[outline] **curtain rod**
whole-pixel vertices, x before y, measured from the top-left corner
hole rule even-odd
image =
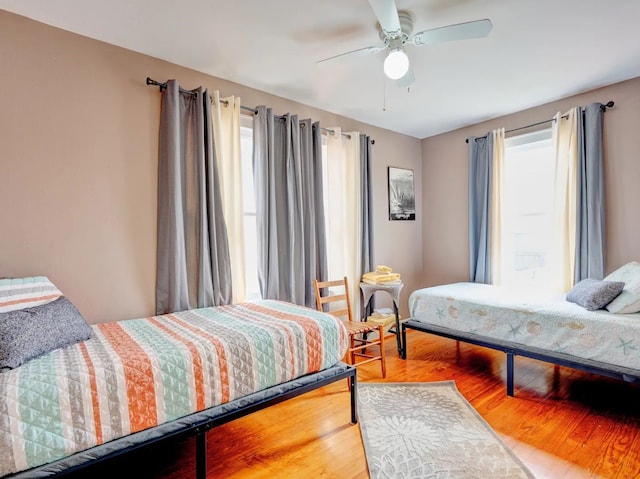
[[[555,121],[555,117],[550,119],[546,120],[516,128],[505,130],[505,133],[508,133],[536,126]],[[610,108],[614,106],[614,101],[609,101],[600,107],[602,111],[606,111],[606,108]],[[464,140],[466,143],[470,142],[468,138]],[[568,118],[568,115],[563,115],[562,118]],[[478,138],[483,138],[482,136]]]
[[[167,83],[161,83],[154,80],[147,76],[146,80],[146,84],[152,86],[158,86],[161,91],[167,87]],[[258,111],[255,107],[253,108],[242,105],[241,104],[240,108],[246,111],[253,113],[254,115],[258,113]],[[326,132],[331,135],[335,135],[335,131],[327,128],[321,127],[321,130]],[[195,95],[195,92],[183,89],[179,87],[179,91],[186,94]],[[345,133],[341,133],[341,135],[351,140],[351,135]],[[220,102],[228,106],[229,101],[221,99]],[[283,119],[283,116],[273,115],[277,118]],[[371,144],[375,144],[375,140],[371,138]],[[304,127],[304,124],[301,124],[301,127]]]

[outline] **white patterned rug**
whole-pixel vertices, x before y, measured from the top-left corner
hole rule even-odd
[[[439,478],[509,479],[534,477],[462,395],[458,391],[453,381],[426,383],[358,383],[357,388],[359,424],[364,444],[371,479],[394,478]]]

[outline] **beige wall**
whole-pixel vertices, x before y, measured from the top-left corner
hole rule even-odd
[[[612,99],[615,103],[614,108],[608,109],[604,118],[604,145],[606,208],[606,272],[610,271],[631,260],[640,260],[640,224],[638,220],[638,187],[640,180],[640,77],[627,81],[444,134],[422,140],[423,169],[422,175],[424,221],[423,226],[423,285],[427,286],[449,282],[468,280],[468,186],[467,145],[464,139],[470,136],[480,136],[493,129],[503,127],[510,129],[549,119],[558,111],[563,112],[574,106],[583,106],[592,102],[605,103]],[[536,130],[532,128],[518,133]]]
[[[202,85],[225,95],[240,95],[244,105],[267,104],[280,114],[289,112],[321,121],[322,126],[339,126],[348,131],[357,130],[374,137],[373,156],[375,251],[377,263],[388,264],[401,273],[405,281],[403,299],[420,284],[422,272],[421,141],[361,123],[142,55],[41,24],[0,10],[0,225],[0,276],[46,275],[71,299],[91,323],[149,315],[154,312],[155,294],[157,144],[159,113],[159,90],[145,85],[146,76],[161,81],[175,77],[186,89]],[[391,222],[387,220],[386,167],[391,165],[415,169],[418,220],[410,222]]]

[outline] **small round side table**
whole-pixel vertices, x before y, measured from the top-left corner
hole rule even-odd
[[[397,342],[398,356],[403,357],[403,347],[400,335],[400,328],[399,311],[398,307],[400,300],[400,293],[404,285],[402,282],[390,285],[380,284],[373,284],[362,282],[360,282],[360,288],[362,293],[364,309],[368,306],[373,294],[378,291],[383,291],[387,293],[392,297],[395,317],[395,333]]]

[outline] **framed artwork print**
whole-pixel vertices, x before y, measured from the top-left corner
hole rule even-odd
[[[388,167],[388,188],[389,210],[389,220],[415,220],[415,199],[413,170],[394,167]]]

